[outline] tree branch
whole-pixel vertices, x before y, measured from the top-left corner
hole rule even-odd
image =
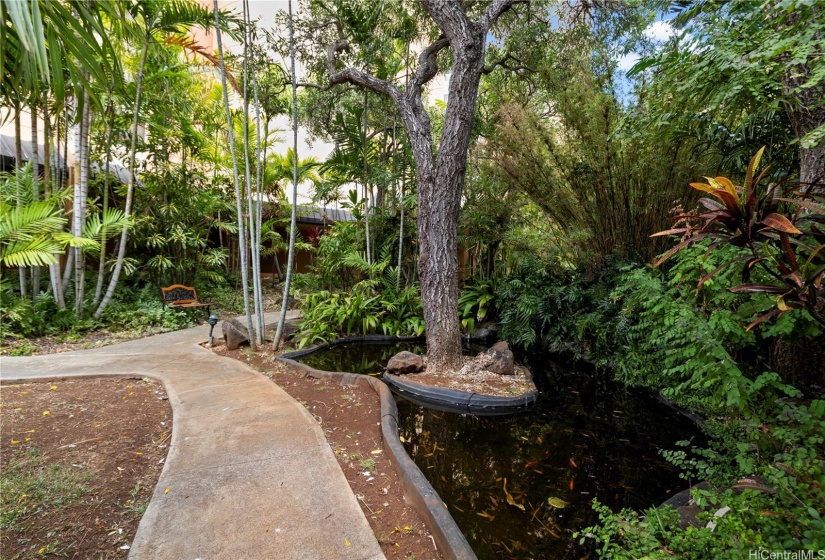
[[[443,35],[419,54],[418,65],[411,80],[411,89],[418,89],[435,77],[438,71],[437,58],[438,53],[450,44],[448,39]]]
[[[399,103],[404,103],[403,93],[391,82],[377,78],[366,72],[349,67],[340,71],[336,71],[336,57],[339,52],[350,51],[350,45],[344,34],[340,21],[334,20],[339,39],[328,47],[327,52],[326,64],[330,80],[328,86],[319,89],[329,89],[338,84],[349,83],[361,86],[389,96]],[[314,86],[307,84],[309,88]]]
[[[492,73],[496,67],[500,66],[504,68],[515,72],[522,71],[527,71],[533,73],[537,72],[537,70],[533,68],[523,64],[521,60],[508,53],[502,58],[495,61],[482,69],[482,74],[486,75]],[[512,66],[507,64],[508,61],[513,61],[519,64]]]
[[[529,0],[496,0],[490,5],[489,5],[481,17],[479,23],[486,34],[499,17],[517,3],[529,3]]]

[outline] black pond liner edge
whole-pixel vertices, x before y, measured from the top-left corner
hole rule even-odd
[[[457,525],[438,494],[408,454],[399,440],[398,427],[398,408],[389,387],[379,379],[365,375],[343,372],[331,372],[315,369],[296,361],[295,358],[306,356],[314,352],[351,342],[402,342],[419,340],[420,337],[391,337],[375,335],[371,336],[346,338],[278,356],[278,360],[302,371],[311,377],[337,380],[343,385],[367,384],[378,394],[381,404],[381,430],[391,463],[400,479],[405,497],[422,517],[435,540],[439,550],[445,558],[452,560],[478,560],[463,533]]]
[[[519,396],[510,397],[498,396],[491,396],[445,388],[432,387],[413,381],[409,381],[393,374],[384,373],[383,380],[397,394],[408,400],[434,409],[448,412],[470,414],[478,416],[496,416],[516,414],[525,410],[536,402],[538,393],[537,388]]]

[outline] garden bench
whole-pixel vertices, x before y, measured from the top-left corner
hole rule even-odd
[[[163,307],[169,307],[177,309],[184,308],[206,308],[207,317],[210,313],[210,308],[211,304],[200,302],[195,288],[179,284],[175,284],[161,289],[162,295]]]

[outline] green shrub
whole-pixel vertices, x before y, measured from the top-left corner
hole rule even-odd
[[[381,334],[395,336],[421,336],[424,331],[423,312],[419,293],[416,286],[399,291],[391,290],[378,291],[375,281],[365,280],[356,284],[347,292],[337,292],[321,291],[307,295],[302,303],[303,318],[298,336],[299,347],[329,341],[341,336],[347,336],[359,334]]]
[[[684,450],[668,454],[671,461],[686,468],[691,475],[719,486],[693,492],[694,499],[703,510],[698,516],[700,527],[680,528],[678,515],[672,508],[647,510],[643,516],[628,509],[614,513],[594,501],[594,506],[599,513],[599,525],[582,530],[578,537],[595,539],[602,558],[646,558],[747,558],[750,551],[761,549],[769,551],[819,551],[825,548],[825,443],[825,401],[815,400],[806,406],[780,399],[766,409],[764,417],[716,428],[728,432],[709,449],[695,450],[692,458]]]
[[[702,508],[700,528],[680,528],[678,515],[673,509],[649,510],[643,514],[625,510],[615,513],[595,502],[600,524],[583,530],[579,537],[595,539],[602,558],[743,558],[752,550],[821,550],[825,544],[825,489],[825,401],[802,402],[800,393],[764,367],[768,337],[803,338],[820,334],[816,322],[804,312],[786,314],[757,334],[746,329],[755,311],[772,308],[775,299],[764,294],[731,293],[727,288],[738,280],[738,273],[731,267],[695,286],[723,263],[740,257],[736,246],[708,252],[704,242],[680,251],[668,273],[624,262],[613,262],[588,282],[580,275],[550,269],[538,259],[526,260],[511,276],[503,280],[497,292],[504,339],[528,349],[562,349],[611,369],[625,383],[647,387],[706,417],[703,426],[710,442],[703,448],[684,441],[679,448],[662,452],[692,480],[708,480],[719,488],[701,491],[694,496]],[[727,512],[723,517],[713,517],[720,510]],[[705,526],[712,521],[716,529]]]
[[[495,280],[477,280],[470,284],[465,286],[458,300],[459,315],[461,320],[462,327],[466,332],[471,333],[475,328],[476,322],[482,322],[486,320],[492,319],[495,312],[495,297],[496,285]]]
[[[381,334],[395,336],[421,336],[424,332],[423,312],[418,286],[398,289],[397,284],[397,269],[389,266],[390,252],[385,250],[380,259],[372,263],[367,263],[364,255],[352,252],[344,256],[344,264],[357,270],[368,278],[357,283],[347,292],[320,291],[306,295],[302,303],[303,318],[298,336],[299,347],[332,340],[337,337],[359,334]]]

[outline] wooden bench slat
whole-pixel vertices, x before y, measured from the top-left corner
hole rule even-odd
[[[199,301],[196,288],[179,284],[175,284],[168,287],[161,288],[163,305],[176,308],[191,308],[204,307],[209,308],[212,304],[204,303]]]

